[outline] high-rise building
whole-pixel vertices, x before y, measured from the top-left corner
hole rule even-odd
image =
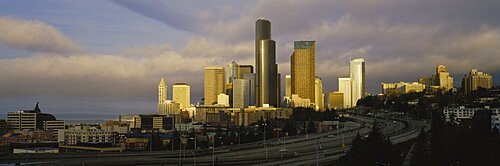
[[[291,56],[291,86],[292,94],[297,94],[303,99],[309,99],[314,102],[316,101],[315,98],[316,97],[315,92],[315,41],[294,41],[294,51]]]
[[[249,86],[250,80],[240,79],[235,79],[233,82],[233,108],[245,108],[249,106],[250,102],[250,84]]]
[[[354,59],[350,61],[350,69],[351,89],[351,101],[352,107],[356,106],[357,101],[362,98],[364,97],[366,91],[365,90],[365,63],[364,59],[360,58],[356,59]]]
[[[324,111],[324,96],[323,92],[322,81],[320,77],[315,77],[315,84],[314,88],[315,100],[315,110],[318,111]]]
[[[469,73],[469,75],[465,75],[462,81],[462,87],[465,93],[467,94],[473,91],[476,91],[479,87],[487,89],[491,89],[493,86],[493,82],[492,77],[490,74],[482,72],[480,72],[476,69],[471,69]]]
[[[339,109],[343,109],[344,103],[344,96],[342,92],[341,92],[335,91],[337,92],[330,92],[329,95],[329,103],[328,105],[329,109],[333,109],[337,110]]]
[[[42,113],[39,107],[39,103],[38,102],[33,110],[22,110],[15,112],[7,112],[7,128],[9,129],[24,130],[28,129],[29,130],[50,130],[55,131],[53,136],[57,137],[57,131],[55,130],[64,129],[64,120],[57,120],[52,114]]]
[[[238,79],[244,79],[244,75],[247,74],[249,74],[254,73],[253,68],[253,66],[251,65],[239,65],[239,72],[238,72],[239,74]]]
[[[291,88],[291,75],[286,75],[285,77],[286,83],[285,81],[286,88],[285,90],[286,94],[285,92],[285,97],[291,97],[292,93]]]
[[[442,89],[448,91],[452,89],[453,89],[453,79],[447,71],[445,66],[443,65],[439,65],[436,69],[436,73],[435,78],[437,79],[436,82],[436,86],[439,86],[441,90]]]
[[[177,83],[173,85],[173,93],[172,98],[173,96],[173,101],[179,102],[180,104],[180,108],[181,110],[185,110],[185,108],[187,108],[191,106],[190,99],[190,85],[186,83]]]
[[[248,80],[249,82],[249,91],[250,95],[249,102],[249,106],[253,106],[257,105],[255,103],[256,96],[255,98],[256,91],[255,93],[255,74],[253,73],[246,73],[248,74],[244,74],[243,78],[244,80]]]
[[[279,83],[278,74],[278,66],[276,63],[276,45],[275,41],[271,39],[271,21],[261,18],[256,21],[255,48],[255,66],[256,70],[255,75],[255,98],[256,106],[259,107],[266,105],[277,107],[279,106],[279,92],[278,88]]]
[[[217,103],[217,95],[223,93],[225,93],[224,74],[224,68],[220,66],[214,66],[212,67],[205,67],[204,72],[204,95],[205,105],[213,105]]]
[[[338,82],[339,82],[338,86],[339,92],[343,93],[344,100],[343,103],[343,108],[350,108],[353,106],[351,100],[352,102],[351,93],[351,79],[349,78],[338,78]]]
[[[161,79],[158,86],[158,113],[165,112],[164,107],[165,109],[164,105],[167,99],[167,85],[164,79],[165,78],[161,78]]]

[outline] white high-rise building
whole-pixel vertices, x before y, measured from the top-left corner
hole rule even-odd
[[[322,85],[322,79],[316,76],[315,81],[315,110],[318,111],[324,111],[324,97]]]
[[[161,78],[161,79],[158,86],[158,113],[164,113],[166,111],[164,105],[166,103],[167,97],[167,85],[164,80],[164,78]]]
[[[338,78],[338,86],[339,92],[343,93],[343,108],[348,108],[352,107],[351,100],[351,79],[349,78]]]
[[[354,59],[350,61],[350,69],[351,89],[351,98],[352,107],[356,106],[357,101],[365,96],[365,63],[364,59],[360,58],[357,59]]]
[[[249,80],[241,79],[234,79],[233,82],[233,107],[236,108],[245,108],[249,106],[250,102],[250,82]]]
[[[177,83],[173,85],[173,93],[172,98],[173,96],[173,101],[179,102],[180,104],[180,109],[183,110],[191,106],[190,99],[190,85],[186,83]]]

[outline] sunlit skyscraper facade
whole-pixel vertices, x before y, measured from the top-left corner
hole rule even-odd
[[[352,101],[351,94],[351,79],[349,78],[338,78],[338,82],[339,82],[338,86],[339,92],[343,93],[343,108],[351,108],[352,106],[352,104],[351,99]]]
[[[296,94],[303,99],[310,99],[310,101],[315,102],[315,96],[316,98],[315,91],[315,41],[294,41],[294,51],[291,56],[291,94]]]
[[[354,107],[359,99],[363,98],[365,94],[365,63],[364,59],[360,58],[356,59],[354,59],[350,61],[350,70],[351,88],[352,106]]]
[[[213,105],[217,103],[217,95],[222,94],[224,94],[225,89],[224,78],[224,68],[220,66],[215,66],[211,67],[205,67],[204,72],[204,93],[205,105]]]
[[[180,109],[185,110],[185,108],[187,108],[191,106],[190,99],[190,85],[186,83],[175,83],[173,86],[172,94],[173,100],[180,103]]]

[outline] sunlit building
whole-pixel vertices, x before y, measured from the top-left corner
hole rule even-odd
[[[490,74],[478,71],[477,69],[471,69],[468,75],[465,75],[462,81],[462,87],[465,93],[467,94],[473,91],[475,91],[479,88],[490,89],[493,87],[493,82],[492,77]]]
[[[344,103],[344,96],[342,92],[341,92],[335,91],[337,92],[330,92],[329,95],[329,100],[328,105],[329,109],[333,109],[337,110],[339,109],[343,109]]]
[[[227,95],[222,93],[218,95],[217,96],[217,105],[224,106],[224,107],[228,107],[230,106],[229,101],[229,95]]]
[[[448,91],[452,89],[453,89],[453,78],[451,77],[449,72],[447,72],[446,67],[443,65],[439,65],[436,69],[436,86],[438,86],[442,89]]]
[[[285,75],[285,97],[291,97],[292,92],[291,91],[291,75]]]
[[[352,107],[351,88],[351,79],[349,78],[338,78],[338,86],[339,92],[343,93],[344,100],[343,103],[343,108],[350,108]]]
[[[205,67],[204,72],[204,97],[205,105],[213,105],[217,103],[217,95],[222,94],[220,93],[225,93],[224,74],[224,68],[219,66],[216,66],[212,67]]]
[[[180,109],[183,110],[191,106],[190,95],[190,85],[186,83],[177,83],[173,85],[173,93],[172,98],[173,96],[173,101],[179,102],[180,104]]]
[[[291,94],[297,94],[300,98],[304,99],[308,99],[313,102],[316,102],[315,96],[316,98],[315,84],[315,41],[294,41],[294,51],[291,56]]]
[[[314,105],[315,103],[315,110],[318,111],[324,111],[324,96],[323,91],[322,82],[321,78],[317,77],[315,77],[315,84],[314,88],[315,100]]]
[[[161,79],[158,86],[158,113],[160,114],[166,111],[165,108],[165,103],[167,100],[167,85],[164,79],[165,78],[161,78]]]
[[[360,58],[356,59],[354,59],[350,61],[350,67],[351,95],[351,105],[352,107],[356,106],[357,101],[362,98],[364,97],[366,91],[365,90],[365,63],[364,59]]]
[[[415,82],[407,83],[409,82],[400,82],[398,83],[381,83],[382,93],[388,95],[397,95],[411,93],[417,93],[422,92],[426,89],[426,85]]]

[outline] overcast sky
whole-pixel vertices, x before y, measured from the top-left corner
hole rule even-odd
[[[234,60],[241,64],[254,64],[254,23],[257,18],[262,17],[272,20],[272,37],[277,43],[277,60],[282,76],[291,72],[289,62],[294,40],[316,40],[316,74],[323,78],[324,93],[337,90],[337,77],[348,76],[348,57],[365,58],[367,89],[372,94],[380,93],[380,82],[415,81],[420,77],[432,75],[437,64],[444,64],[454,77],[455,86],[459,86],[463,76],[471,67],[490,73],[496,78],[500,77],[500,0],[473,1],[469,0],[420,0],[416,1],[398,0],[317,0],[209,1],[180,0],[176,1],[97,0],[75,1],[60,0],[14,1],[0,0],[0,114],[21,109],[31,109],[38,100],[43,111],[66,117],[87,118],[107,117],[123,113],[148,113],[156,111],[157,85],[160,78],[165,77],[169,87],[175,82],[185,82],[192,85],[192,102],[196,103],[203,96],[203,67],[215,65],[226,65]],[[494,79],[494,85],[500,85],[500,79]]]

